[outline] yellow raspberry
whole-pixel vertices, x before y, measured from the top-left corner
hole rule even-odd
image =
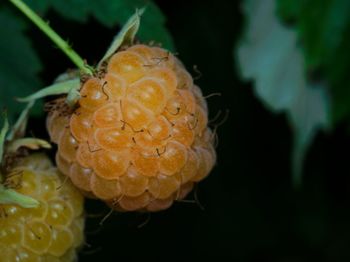
[[[20,193],[31,197],[35,199],[41,204],[36,208],[24,208],[18,205],[12,204],[0,204],[0,247],[1,261],[31,261],[35,262],[56,261],[75,261],[77,249],[82,245],[84,238],[83,198],[79,191],[54,168],[48,158],[42,154],[34,154],[27,157],[20,159],[12,169],[7,174],[4,184]]]
[[[87,194],[102,199],[117,210],[140,210],[155,211],[167,208],[176,200],[184,198],[191,190],[194,184],[207,176],[211,170],[216,160],[216,156],[212,141],[212,131],[207,127],[208,119],[207,105],[200,90],[193,82],[192,78],[178,59],[170,53],[162,48],[143,45],[134,45],[124,50],[118,52],[111,57],[103,73],[89,79],[81,85],[78,107],[72,112],[52,111],[47,120],[47,127],[52,141],[58,144],[58,151],[56,157],[57,164],[61,171],[69,177],[75,185]]]

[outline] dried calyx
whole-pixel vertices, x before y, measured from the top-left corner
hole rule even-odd
[[[15,190],[6,182],[8,173],[13,163],[17,162],[17,159],[25,155],[29,149],[33,150],[41,148],[51,148],[50,144],[44,140],[33,138],[23,138],[27,122],[28,112],[35,102],[30,102],[21,114],[14,126],[10,130],[10,127],[6,116],[4,113],[4,123],[0,133],[0,200],[0,204],[16,204],[26,208],[38,207],[38,201],[32,198],[19,193]]]

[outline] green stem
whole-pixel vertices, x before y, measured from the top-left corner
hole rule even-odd
[[[35,24],[62,50],[79,69],[84,73],[92,75],[92,72],[89,66],[87,66],[82,58],[70,47],[68,43],[61,38],[48,24],[24,3],[20,0],[9,0],[20,10]]]

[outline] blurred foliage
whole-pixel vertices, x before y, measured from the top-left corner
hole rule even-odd
[[[237,50],[238,58],[242,76],[246,79],[253,79],[256,94],[264,103],[269,109],[275,112],[286,112],[294,132],[294,145],[292,157],[293,165],[293,180],[296,185],[300,185],[301,181],[302,165],[305,153],[319,128],[324,128],[328,123],[328,104],[329,98],[320,85],[312,84],[307,81],[306,72],[304,66],[304,59],[301,51],[297,44],[297,36],[296,32],[282,25],[275,14],[275,0],[246,0],[243,6],[243,10],[246,16],[246,28],[241,44]]]
[[[89,17],[93,17],[105,26],[108,27],[113,27],[116,25],[123,25],[127,20],[135,11],[136,8],[141,8],[146,7],[146,11],[142,17],[142,23],[138,35],[141,41],[147,42],[154,41],[171,50],[174,49],[173,41],[171,36],[165,27],[165,17],[155,3],[149,0],[97,0],[87,0],[83,1],[79,0],[60,1],[54,0],[25,0],[29,5],[40,14],[45,14],[51,7],[62,16],[62,17],[82,23],[86,23]]]
[[[276,0],[278,4],[278,12],[281,18],[295,29],[298,35],[299,42],[303,49],[304,53],[307,70],[310,78],[326,82],[331,94],[332,116],[332,121],[334,124],[342,120],[350,120],[350,75],[348,71],[350,66],[350,1],[346,0]]]
[[[0,106],[8,109],[10,120],[23,108],[14,102],[14,97],[22,97],[34,92],[36,90],[43,87],[38,75],[43,66],[38,57],[37,51],[33,48],[29,38],[25,33],[28,28],[32,28],[35,26],[22,15],[9,10],[10,5],[6,2],[2,1],[0,5],[0,33],[1,37],[0,46]],[[141,41],[146,42],[153,41],[160,44],[171,50],[175,50],[171,36],[165,27],[165,17],[157,6],[152,1],[144,0],[103,0],[99,1],[91,0],[84,1],[76,0],[63,1],[49,0],[28,0],[27,3],[35,10],[43,16],[52,9],[64,18],[82,23],[86,23],[89,18],[93,17],[99,21],[105,27],[115,28],[115,33],[117,33],[117,25],[122,26],[134,12],[136,8],[146,7],[146,11],[141,18],[142,22],[138,36]],[[35,112],[37,115],[43,113],[41,107],[37,105]],[[52,43],[47,40],[47,45],[52,45]],[[72,44],[79,45],[84,43],[74,43]]]
[[[7,109],[9,117],[12,121],[14,115],[19,113],[23,108],[19,104],[15,103],[14,98],[29,94],[39,87],[41,83],[38,74],[42,67],[40,60],[38,59],[36,51],[33,49],[29,40],[24,34],[24,32],[28,27],[25,20],[19,19],[10,11],[4,8],[0,8],[0,34],[1,38],[0,45],[0,106]],[[43,111],[37,107],[36,113]]]

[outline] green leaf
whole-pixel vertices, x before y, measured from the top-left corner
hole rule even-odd
[[[282,0],[277,0],[278,4],[278,13],[283,20],[292,22],[297,32],[301,45],[302,45],[308,72],[312,74],[316,72],[328,83],[328,87],[332,98],[332,122],[335,123],[350,117],[350,78],[348,72],[350,65],[350,1],[346,0],[312,0],[304,1]]]
[[[296,32],[287,28],[281,24],[275,14],[275,0],[269,0],[263,1],[257,0],[246,0],[243,7],[247,20],[247,25],[245,34],[237,52],[239,65],[241,69],[241,74],[244,79],[249,79],[254,81],[254,89],[257,96],[264,102],[265,106],[274,112],[286,112],[294,132],[294,146],[292,155],[293,171],[293,180],[296,185],[300,185],[301,179],[303,158],[307,149],[315,135],[318,129],[326,127],[329,122],[329,116],[328,111],[329,103],[329,99],[326,93],[326,89],[307,81],[303,55],[298,45]]]
[[[67,94],[73,89],[78,89],[80,86],[80,81],[79,77],[74,79],[68,80],[60,82],[55,83],[47,87],[43,88],[35,93],[23,98],[18,98],[18,101],[23,102],[28,102],[35,101],[37,100],[45,97],[54,95]]]
[[[37,55],[31,45],[29,39],[25,36],[24,32],[26,28],[25,23],[5,8],[0,11],[0,34],[1,38],[0,43],[0,107],[7,108],[9,119],[14,119],[14,116],[20,113],[23,107],[19,106],[15,102],[14,98],[27,95],[31,93],[36,89],[41,86],[40,80],[37,76],[42,67]],[[40,112],[39,107],[36,107],[36,113]]]
[[[159,8],[151,0],[90,0],[67,0],[63,1],[51,0],[27,0],[26,2],[35,10],[44,11],[47,5],[51,7],[63,17],[80,22],[86,22],[91,15],[99,21],[99,22],[108,27],[113,27],[117,25],[121,26],[125,24],[129,18],[134,14],[136,9],[146,8],[146,12],[142,17],[140,30],[138,35],[141,41],[145,42],[154,41],[162,44],[166,48],[170,50],[174,50],[174,46],[172,38],[165,25],[166,20],[165,17]],[[45,4],[39,4],[36,2],[45,2]]]
[[[48,8],[49,8],[50,2],[45,0],[25,0],[24,2],[31,6],[37,13],[41,14],[47,12]],[[60,2],[62,1],[57,1]]]
[[[39,206],[39,201],[33,198],[19,193],[12,189],[7,188],[0,184],[0,204],[16,204],[22,206],[20,207],[29,208],[35,208]]]
[[[94,1],[96,6],[99,2],[100,1],[86,0],[63,0],[65,1],[59,0],[61,1],[53,0],[46,0],[46,1],[50,2],[50,6],[51,6],[62,16],[69,19],[75,20],[82,23],[86,22],[88,19],[89,12],[91,11],[91,5]]]
[[[140,18],[142,14],[144,11],[144,9],[140,10],[136,10],[135,14],[129,18],[129,19],[120,31],[115,37],[110,46],[107,50],[104,56],[99,63],[99,66],[105,61],[111,57],[123,44],[129,44],[133,42],[136,34],[137,34],[140,24]]]

